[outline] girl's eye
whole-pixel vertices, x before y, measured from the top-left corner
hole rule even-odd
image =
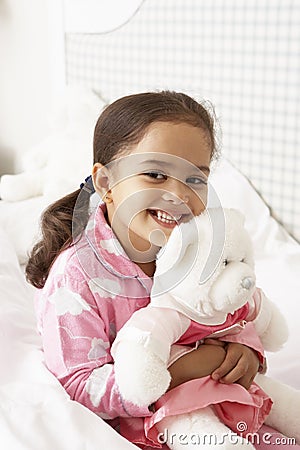
[[[199,177],[190,177],[187,179],[187,183],[194,184],[203,185],[207,185],[207,180],[203,178]]]
[[[167,178],[168,177],[164,174],[160,172],[151,171],[149,172],[143,173],[143,175],[147,175],[146,176],[156,180],[166,180]]]

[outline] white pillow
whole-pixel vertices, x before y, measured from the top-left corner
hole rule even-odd
[[[210,177],[209,196],[210,205],[214,206],[215,204],[213,193],[217,193],[217,199],[224,208],[235,208],[241,211],[244,215],[246,220],[245,225],[251,236],[253,241],[256,258],[263,257],[270,254],[278,253],[281,249],[282,243],[285,247],[290,245],[294,246],[297,245],[295,241],[279,223],[271,216],[270,209],[259,194],[244,175],[230,162],[226,158],[222,157],[216,164],[213,169]]]

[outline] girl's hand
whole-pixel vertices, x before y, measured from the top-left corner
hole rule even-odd
[[[226,384],[237,383],[243,386],[248,390],[259,368],[259,360],[256,352],[251,348],[239,343],[228,343],[226,347],[226,355],[224,360],[218,368],[211,373],[212,378]],[[211,342],[205,342],[207,343],[214,344]]]

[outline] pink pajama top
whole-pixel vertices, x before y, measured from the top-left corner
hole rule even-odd
[[[105,205],[101,203],[91,217],[83,234],[76,244],[62,252],[54,262],[44,287],[38,294],[36,305],[39,331],[41,335],[45,361],[48,368],[58,379],[72,399],[87,407],[120,431],[127,438],[141,447],[147,446],[159,448],[163,446],[158,442],[155,424],[166,416],[194,410],[212,404],[220,417],[233,429],[238,418],[248,424],[247,432],[258,429],[271,408],[271,401],[254,383],[248,391],[239,385],[223,385],[207,377],[185,383],[166,393],[156,404],[154,413],[147,407],[139,407],[122,399],[115,381],[113,358],[110,349],[117,333],[135,311],[149,304],[152,278],[148,277],[137,265],[128,258],[105,219]],[[254,348],[263,357],[263,349],[249,322],[236,334],[227,334],[222,340],[240,342]],[[190,327],[176,344],[184,344],[183,351],[179,345],[174,346],[173,359],[176,353],[180,355],[194,347],[199,339],[204,337],[202,329],[200,338],[196,323],[192,322]],[[237,312],[237,317],[229,315],[224,327],[230,326],[234,321],[240,322],[248,313],[247,307]],[[221,329],[218,325],[215,330],[210,326],[207,335]]]

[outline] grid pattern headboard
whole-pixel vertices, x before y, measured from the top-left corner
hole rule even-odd
[[[87,85],[103,95],[109,101],[129,93],[154,89],[166,88],[184,91],[199,99],[210,99],[214,105],[222,128],[223,152],[252,182],[272,209],[274,214],[295,237],[300,239],[300,0],[217,0],[145,0],[132,19],[123,26],[109,33],[89,34],[67,33],[66,38],[67,83],[80,82]]]

